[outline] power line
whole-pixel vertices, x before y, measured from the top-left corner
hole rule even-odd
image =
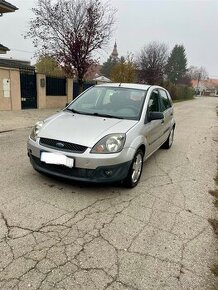
[[[14,51],[21,52],[29,53],[33,54],[34,52],[22,50],[11,48],[10,51]]]

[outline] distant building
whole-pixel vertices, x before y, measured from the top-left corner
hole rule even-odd
[[[0,15],[1,17],[3,13],[6,13],[13,12],[18,9],[17,7],[11,4],[10,3],[3,0],[0,0]]]
[[[10,51],[9,48],[6,47],[1,44],[0,45],[0,54],[6,54],[8,50],[9,51]]]
[[[111,57],[112,61],[118,61],[119,59],[118,54],[116,40],[114,46],[112,53],[111,52]]]
[[[203,80],[197,81],[199,80],[193,80],[191,81],[192,85],[196,92],[196,94],[204,96],[209,96],[218,95],[218,79],[206,79],[208,80]]]
[[[84,77],[85,80],[88,81],[96,81],[96,77],[97,78],[106,78],[105,77],[101,72],[102,65],[98,64],[92,64],[88,69]],[[109,59],[110,59],[110,63],[114,64],[115,61],[115,63],[119,61],[118,53],[117,49],[117,45],[116,40],[114,46],[114,47]],[[106,79],[102,79],[102,81],[106,82]],[[99,83],[100,79],[99,79],[97,80]],[[110,81],[109,78],[108,81]],[[105,75],[107,75],[106,73]]]
[[[94,82],[95,80],[97,84],[108,83],[112,81],[108,78],[104,76],[99,76],[94,79],[93,80]]]
[[[31,65],[29,61],[19,60],[14,59],[0,58],[0,67],[7,68],[13,68],[23,70],[35,72],[35,67]]]
[[[101,65],[97,64],[92,64],[88,69],[84,77],[85,80],[90,81],[97,77],[98,76],[100,76],[101,72],[100,74]]]
[[[0,16],[2,16],[4,12],[5,13],[13,12],[18,9],[17,7],[11,4],[10,3],[3,0],[0,0]],[[6,47],[1,44],[0,45],[0,54],[6,54],[10,49]],[[0,40],[1,42],[1,38]]]

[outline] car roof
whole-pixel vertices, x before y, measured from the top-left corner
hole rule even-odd
[[[99,87],[115,87],[130,88],[134,89],[147,90],[152,86],[150,85],[141,84],[129,83],[106,83],[97,85],[95,86]]]

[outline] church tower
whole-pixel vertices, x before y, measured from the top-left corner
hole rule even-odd
[[[114,46],[111,56],[112,60],[117,61],[119,60],[118,55],[117,47],[116,40]]]

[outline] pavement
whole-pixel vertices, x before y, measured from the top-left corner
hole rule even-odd
[[[61,108],[59,109],[31,109],[15,111],[0,111],[0,132],[14,130],[24,128],[31,127],[38,121],[42,120],[51,115],[61,110]]]
[[[146,161],[140,183],[136,188],[129,190],[116,185],[100,186],[88,185],[50,178],[33,171],[26,154],[26,142],[32,126],[38,119],[42,119],[57,110],[30,110],[15,112],[0,112],[0,179],[0,289],[34,289],[47,290],[51,289],[88,290],[104,289],[111,290],[172,290],[194,289],[199,290],[218,290],[218,278],[209,270],[214,264],[218,264],[217,245],[216,237],[207,219],[217,217],[213,201],[213,197],[207,192],[215,188],[214,179],[217,167],[218,135],[216,110],[218,99],[209,97],[175,104],[175,115],[177,123],[174,144],[170,150],[159,150]]]

